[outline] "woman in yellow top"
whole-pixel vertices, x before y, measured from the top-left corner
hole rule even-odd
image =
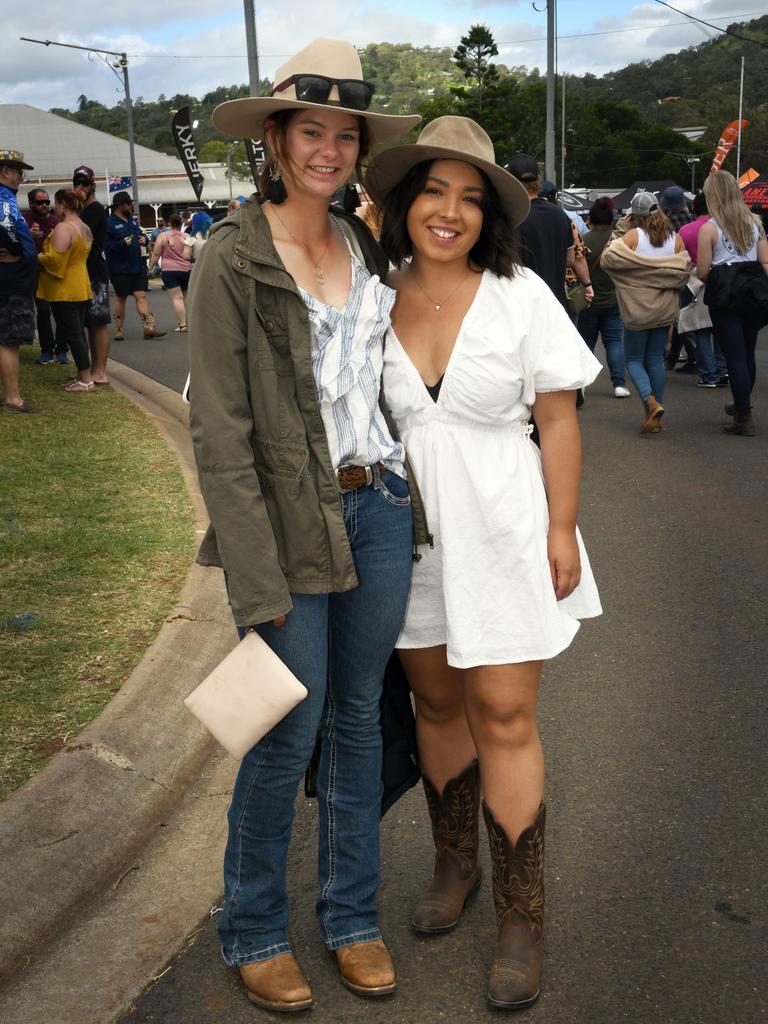
[[[85,262],[92,244],[92,233],[79,216],[84,204],[74,191],[62,188],[55,193],[55,212],[60,222],[47,238],[43,250],[39,255],[40,273],[36,296],[50,303],[56,325],[57,340],[61,346],[67,345],[71,350],[76,366],[76,376],[63,387],[67,392],[80,393],[96,390],[91,374],[90,352],[85,332],[85,318],[87,303],[93,294]]]

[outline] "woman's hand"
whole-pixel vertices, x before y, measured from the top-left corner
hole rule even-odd
[[[556,598],[560,600],[570,595],[580,581],[581,571],[579,550],[575,530],[568,528],[551,527],[548,533],[547,546],[549,566]]]

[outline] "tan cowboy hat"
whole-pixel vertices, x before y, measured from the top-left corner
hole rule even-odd
[[[373,141],[393,140],[421,121],[420,115],[397,116],[371,112],[357,107],[341,105],[339,90],[345,83],[364,84],[360,58],[352,43],[326,38],[317,38],[276,70],[274,95],[266,97],[247,97],[224,102],[215,108],[212,116],[213,124],[218,130],[240,138],[254,138],[264,120],[277,111],[305,109],[317,106],[363,117],[367,122]],[[327,97],[320,101],[298,98],[296,85],[292,79],[296,76],[317,76],[333,81]]]
[[[525,219],[530,209],[530,201],[526,190],[515,177],[496,164],[493,143],[485,131],[474,121],[466,117],[446,115],[431,122],[424,128],[415,144],[395,146],[377,156],[369,168],[365,178],[365,187],[380,207],[387,195],[402,179],[408,171],[419,163],[444,159],[465,161],[486,174],[494,186],[513,224],[517,225]]]

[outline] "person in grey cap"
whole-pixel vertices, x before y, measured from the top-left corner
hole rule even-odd
[[[601,256],[601,267],[613,279],[624,326],[624,348],[627,370],[644,405],[645,416],[640,428],[642,434],[658,434],[662,428],[661,419],[665,411],[663,403],[665,380],[663,357],[670,325],[676,322],[679,311],[679,291],[688,281],[690,261],[682,241],[658,206],[655,193],[639,192],[633,197],[630,207],[631,228],[622,236],[611,240]]]

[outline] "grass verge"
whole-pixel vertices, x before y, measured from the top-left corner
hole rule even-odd
[[[36,366],[37,347],[22,347],[21,386],[23,396],[45,410],[44,416],[0,414],[0,799],[11,794],[100,712],[140,659],[177,599],[192,558],[195,538],[193,512],[178,463],[159,432],[132,403],[109,387],[99,387],[95,393],[68,394],[60,387],[72,373],[71,366]]]

